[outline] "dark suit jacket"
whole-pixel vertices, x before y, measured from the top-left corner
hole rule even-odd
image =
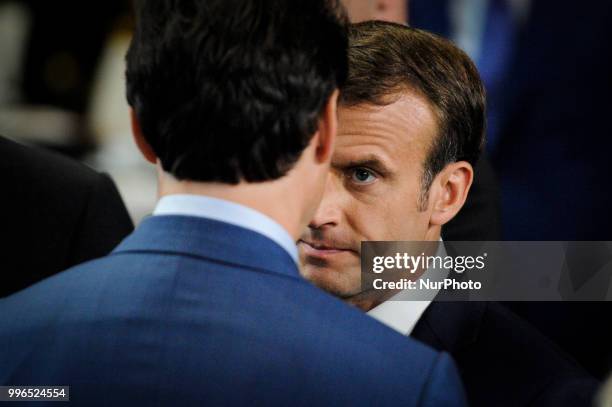
[[[498,303],[490,302],[432,302],[415,327],[411,336],[441,351],[447,351],[455,358],[465,385],[469,406],[519,407],[524,406],[590,406],[593,396],[597,389],[598,383],[554,345],[529,325]]]
[[[108,254],[134,228],[119,194],[110,178],[59,155],[33,148],[29,148],[0,137],[0,179],[3,192],[0,201],[0,218],[2,241],[0,248],[0,297],[8,295],[44,278],[81,262]]]
[[[464,406],[462,388],[450,357],[391,330],[305,281],[287,252],[268,238],[246,229],[213,220],[184,216],[155,216],[147,219],[108,256],[76,267],[0,301],[0,385],[71,384],[71,401],[83,404],[130,405],[348,405]]]

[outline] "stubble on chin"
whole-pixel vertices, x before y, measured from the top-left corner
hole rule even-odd
[[[301,275],[307,280],[320,289],[343,300],[346,300],[360,294],[361,286],[360,278],[356,279],[349,275],[343,275],[339,272],[322,267],[309,264],[301,266],[300,271]]]

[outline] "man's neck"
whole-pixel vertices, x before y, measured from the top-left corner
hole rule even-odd
[[[428,229],[423,240],[424,241],[440,241],[441,239],[441,227],[438,225],[432,225],[430,224]]]
[[[240,183],[235,185],[219,183],[205,182],[183,181],[176,180],[170,174],[162,173],[158,178],[159,199],[164,196],[178,194],[201,195],[225,200],[243,205],[262,213],[274,220],[284,228],[294,240],[298,238],[303,227],[301,215],[303,211],[298,202],[293,202],[295,194],[286,193],[291,189],[282,180],[258,183]]]

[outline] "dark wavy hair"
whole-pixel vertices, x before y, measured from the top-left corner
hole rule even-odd
[[[320,115],[333,91],[344,83],[347,73],[348,23],[345,12],[338,0],[142,0],[136,2],[136,30],[126,58],[127,100],[135,111],[145,138],[160,160],[163,169],[179,179],[220,182],[234,184],[241,181],[258,182],[280,178],[292,168],[316,131]]]
[[[422,183],[422,193],[427,192],[435,176],[449,163],[464,160],[475,165],[484,146],[486,125],[486,105],[485,90],[476,67],[469,57],[451,42],[428,32],[399,24],[379,21],[370,21],[352,25],[349,31],[349,76],[342,90],[340,103],[348,106],[366,103],[381,105],[392,103],[405,91],[416,92],[426,99],[437,119],[438,135],[433,141],[424,164]]]

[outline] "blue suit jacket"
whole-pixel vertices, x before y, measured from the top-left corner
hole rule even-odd
[[[0,385],[70,385],[72,402],[108,404],[204,405],[287,404],[310,405],[317,403],[349,405],[459,406],[464,404],[463,390],[450,357],[398,334],[309,284],[300,277],[295,263],[280,246],[258,233],[217,221],[185,216],[159,216],[149,218],[110,255],[71,269],[5,299],[0,304]]]

